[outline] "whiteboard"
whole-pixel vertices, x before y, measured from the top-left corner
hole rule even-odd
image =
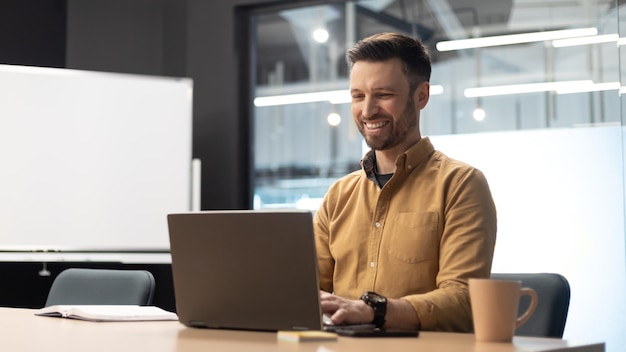
[[[166,213],[190,210],[191,195],[192,101],[192,80],[188,78],[174,78],[7,65],[0,65],[0,249],[71,250],[111,250],[132,251],[169,250]]]

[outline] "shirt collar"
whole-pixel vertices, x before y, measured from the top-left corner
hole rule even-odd
[[[396,160],[396,172],[403,169],[407,174],[418,165],[434,151],[434,147],[428,137],[423,137],[406,151],[398,156]],[[369,150],[360,161],[361,166],[367,177],[369,179],[376,183],[377,183],[375,174],[376,164],[376,158],[374,150]]]

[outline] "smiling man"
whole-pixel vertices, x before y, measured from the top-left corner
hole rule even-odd
[[[496,237],[496,211],[486,178],[480,171],[466,164],[449,158],[435,149],[427,137],[422,137],[419,127],[420,111],[426,107],[429,99],[431,64],[428,52],[419,41],[397,33],[382,33],[362,40],[346,53],[350,71],[350,87],[353,119],[371,150],[361,160],[362,169],[345,176],[331,186],[314,218],[314,224],[320,276],[322,311],[336,324],[373,323],[380,328],[394,328],[467,332],[473,330],[467,283],[468,278],[488,278],[490,274]]]

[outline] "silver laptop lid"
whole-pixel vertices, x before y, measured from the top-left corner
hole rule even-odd
[[[182,324],[193,327],[275,331],[280,330],[322,329],[322,317],[319,299],[319,286],[316,255],[312,224],[312,214],[308,211],[245,211],[208,211],[192,213],[168,214],[168,220],[173,276],[177,313]]]

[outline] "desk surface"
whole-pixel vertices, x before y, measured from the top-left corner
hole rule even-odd
[[[33,351],[37,350],[53,352],[58,351],[68,352],[75,351],[169,351],[231,351],[235,352],[249,351],[326,352],[345,351],[349,352],[386,351],[400,352],[404,351],[455,352],[529,352],[550,351],[601,352],[605,350],[605,343],[579,343],[557,339],[515,337],[513,343],[475,343],[473,334],[422,332],[418,338],[360,338],[340,337],[338,341],[328,342],[310,342],[298,343],[277,341],[275,333],[265,332],[252,332],[186,328],[177,322],[104,322],[100,323],[59,318],[34,316],[34,310],[13,308],[0,308],[0,351]]]

